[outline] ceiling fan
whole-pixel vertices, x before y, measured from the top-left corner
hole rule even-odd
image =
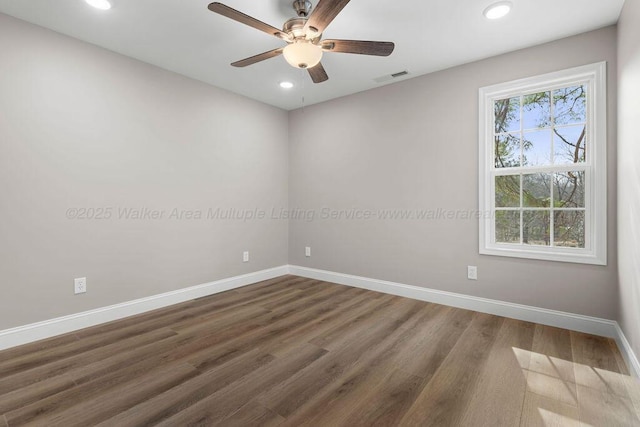
[[[351,40],[322,40],[322,34],[325,29],[351,0],[319,0],[312,12],[312,4],[307,0],[295,0],[292,5],[298,16],[285,22],[282,31],[276,28],[218,2],[210,3],[208,9],[214,12],[274,36],[286,42],[287,46],[269,51],[232,63],[236,67],[244,67],[282,54],[287,62],[294,67],[302,69],[307,69],[314,83],[320,83],[328,80],[328,76],[321,62],[323,52],[334,52],[381,56],[389,56],[394,50],[394,43],[390,42]]]

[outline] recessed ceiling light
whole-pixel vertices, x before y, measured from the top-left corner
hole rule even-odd
[[[499,19],[505,16],[510,12],[512,7],[512,3],[508,1],[500,1],[502,2],[495,3],[486,8],[484,12],[485,17],[492,20]]]
[[[292,82],[284,81],[279,83],[280,87],[284,89],[290,89],[294,87],[294,85]]]
[[[102,10],[108,10],[112,7],[110,2],[107,0],[85,0],[86,3],[94,7],[95,8]]]

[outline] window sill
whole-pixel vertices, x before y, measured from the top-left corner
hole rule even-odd
[[[481,247],[479,251],[480,255],[486,255],[510,257],[538,260],[595,265],[607,266],[607,262],[606,255],[599,257],[592,252],[586,250],[578,252],[570,249],[564,250],[560,248],[524,248],[518,245],[499,245],[489,247]]]

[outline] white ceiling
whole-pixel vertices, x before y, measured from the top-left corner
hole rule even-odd
[[[285,45],[280,40],[209,11],[207,7],[209,0],[112,0],[113,8],[107,12],[94,9],[81,0],[0,0],[0,12],[31,22],[120,53],[287,110],[307,105],[370,89],[387,83],[377,83],[374,79],[404,70],[411,74],[404,79],[610,25],[617,22],[624,0],[513,0],[513,12],[501,21],[490,21],[483,17],[482,11],[497,0],[352,0],[325,31],[324,38],[393,41],[397,48],[389,58],[335,53],[324,54],[323,63],[330,81],[314,85],[305,71],[294,69],[281,56],[244,68],[230,67],[231,62]],[[290,0],[222,0],[225,4],[276,27],[295,15]],[[277,83],[285,80],[295,82],[295,88],[285,91]]]

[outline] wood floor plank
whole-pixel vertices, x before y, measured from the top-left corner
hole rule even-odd
[[[72,388],[76,385],[73,380],[69,375],[62,375],[45,382],[33,384],[29,386],[16,389],[0,396],[0,413],[4,414],[16,409],[41,400],[47,397]]]
[[[90,397],[118,384],[128,381],[132,377],[139,376],[149,371],[159,364],[173,362],[186,358],[190,353],[184,349],[193,351],[201,350],[209,346],[209,340],[219,341],[220,337],[215,331],[210,336],[204,335],[172,335],[168,338],[159,340],[149,337],[143,341],[138,337],[136,343],[125,341],[118,344],[120,352],[112,350],[106,353],[116,353],[111,356],[91,364],[79,366],[69,372],[79,386],[77,388],[54,395],[45,399],[40,395],[41,401],[36,404],[25,406],[16,411],[9,414],[11,419],[25,421],[36,415],[41,415],[46,412],[58,411],[76,401],[78,397]],[[131,350],[122,352],[122,348]],[[228,335],[233,336],[232,330]],[[131,344],[137,344],[137,348]],[[225,328],[224,323],[221,328]]]
[[[422,390],[425,384],[425,380],[420,377],[408,374],[399,369],[395,369],[374,388],[362,405],[353,410],[351,414],[346,420],[343,425],[348,426],[380,426],[393,425],[406,414],[413,404]]]
[[[258,343],[253,338],[264,341],[274,337],[290,328],[296,321],[295,316],[307,315],[307,319],[326,311],[323,301],[331,299],[339,300],[349,296],[349,289],[329,289],[325,295],[299,299],[295,306],[289,307],[280,311],[242,319],[229,318],[230,324],[221,323],[219,319],[203,321],[196,325],[192,325],[187,328],[176,328],[180,335],[190,337],[190,342],[183,343],[172,355],[173,360],[189,356],[191,362],[196,364],[202,369],[206,369],[205,364],[212,366],[223,361],[222,357],[230,357],[241,351],[247,351],[252,345]],[[232,348],[242,339],[244,343],[242,348]],[[315,310],[313,314],[307,314],[304,309],[305,305],[308,310]],[[202,359],[198,361],[198,354],[202,354]],[[262,328],[271,328],[268,332]],[[338,296],[338,292],[345,294]],[[219,347],[223,345],[227,346],[225,348]]]
[[[575,383],[575,376],[570,331],[537,324],[536,328],[529,367],[527,374],[527,391],[570,405],[577,407],[577,391]]]
[[[193,425],[214,425],[231,416],[247,402],[253,400],[261,391],[269,389],[289,378],[305,367],[324,357],[329,352],[310,344],[305,344],[283,357],[277,358],[274,362],[267,365],[263,369],[258,369],[252,377],[244,378],[229,386],[224,388],[184,410],[157,425],[166,427]]]
[[[579,407],[580,420],[584,425],[597,426],[617,427],[640,426],[640,419],[637,414],[633,403],[630,398],[624,397],[609,393],[600,390],[578,385],[577,388]]]
[[[239,295],[232,291],[216,294],[217,299],[197,302],[192,301],[121,320],[111,322],[79,331],[65,339],[70,342],[80,339],[100,335],[95,341],[100,341],[103,345],[110,340],[105,334],[118,330],[120,335],[114,335],[111,341],[120,340],[123,330],[135,333],[141,333],[154,328],[163,328],[167,326],[175,326],[186,322],[202,314],[206,314],[212,318],[225,314],[224,309],[237,310],[236,306],[245,304],[253,298],[250,294]],[[29,355],[43,360],[43,355],[35,351],[28,351]],[[47,346],[43,349],[48,349],[53,346]],[[285,287],[282,292],[289,291]],[[259,309],[257,306],[252,309]]]
[[[374,309],[379,303],[377,299],[373,298],[366,294],[358,293],[353,292],[352,297],[336,302],[333,310],[324,312],[311,320],[297,325],[281,335],[263,344],[262,347],[274,355],[279,356],[287,353],[302,342],[310,342],[318,335],[323,333],[329,329],[363,313]]]
[[[150,322],[156,322],[161,325],[166,320],[170,323],[169,319],[173,319],[176,314],[179,316],[188,314],[193,309],[200,310],[205,304],[196,300],[192,300],[167,307],[154,310],[148,312],[122,319],[115,320],[107,323],[91,327],[75,332],[80,339],[98,335],[103,335],[113,331]],[[220,299],[211,302],[211,304],[224,304],[227,300],[232,298],[239,299],[241,297],[233,291],[218,294]]]
[[[461,421],[461,425],[470,427],[481,425],[500,427],[516,426],[520,424],[521,414],[527,388],[527,372],[530,361],[535,329],[535,324],[509,319],[505,319],[494,344],[490,351],[488,358],[479,380],[477,387],[483,393],[474,393]]]
[[[43,422],[48,425],[71,426],[85,426],[92,425],[117,414],[182,382],[197,375],[198,371],[190,365],[182,363],[177,363],[160,368],[146,375],[131,381],[125,385],[108,391],[101,395],[92,399],[83,400],[82,404],[74,406],[60,413],[49,415]]]
[[[259,404],[254,400],[252,400],[230,416],[220,421],[216,425],[228,427],[273,427],[280,426],[285,420],[284,418],[272,411]]]
[[[368,407],[370,402],[377,401],[377,391],[383,389],[388,379],[389,372],[393,372],[398,367],[404,367],[400,362],[405,354],[410,353],[417,359],[431,359],[426,348],[418,348],[417,343],[423,342],[423,333],[425,329],[437,331],[443,336],[449,336],[456,331],[448,328],[454,323],[451,317],[441,314],[444,312],[455,313],[445,307],[423,303],[422,310],[413,316],[406,318],[404,323],[399,323],[399,327],[378,344],[371,347],[353,367],[335,380],[309,402],[299,408],[293,416],[288,417],[287,424],[292,426],[313,425],[348,425],[353,421],[348,421],[353,413],[363,413],[362,405]],[[401,409],[409,399],[394,400],[385,398]],[[437,361],[433,361],[433,365],[439,365],[458,338],[457,336],[443,357]],[[387,404],[387,414],[398,410]],[[433,354],[437,360],[438,353]],[[472,313],[459,311],[459,313]],[[421,377],[423,383],[427,382]],[[408,378],[413,376],[407,374]]]
[[[573,353],[573,364],[577,389],[578,405],[581,422],[596,425],[640,425],[640,420],[627,386],[627,377],[619,371],[620,367],[615,353],[608,338],[594,336],[572,331],[571,338]],[[594,402],[600,402],[598,410],[594,410]]]
[[[128,319],[116,321],[83,330],[74,334],[70,334],[12,349],[1,352],[1,360],[12,360],[13,366],[17,363],[20,356],[29,356],[22,359],[23,364],[13,371],[30,368],[29,360],[37,360],[41,363],[51,359],[55,360],[91,347],[91,341],[88,346],[85,339],[85,349],[79,347],[71,351],[66,344],[77,342],[79,337],[84,338],[99,335],[103,338],[95,338],[93,343],[100,342],[104,344],[109,338],[104,335],[118,330],[112,337],[112,341],[119,340],[126,332],[122,329],[126,329],[130,332],[142,332],[146,321],[155,321],[154,328],[165,326],[156,321],[162,317],[167,324],[175,324],[175,317],[169,316],[176,313],[182,317],[189,315],[188,309],[194,305],[193,301],[175,306],[158,310]],[[197,310],[204,312],[223,307],[230,306],[229,301],[224,299],[225,294],[217,294],[218,300],[212,301],[210,305],[195,304]],[[243,295],[225,295],[236,299],[230,303],[246,303],[251,300],[252,294],[250,289]],[[283,286],[293,282],[303,282],[309,279],[291,278],[291,280],[281,282]],[[10,370],[0,371],[6,376]],[[4,366],[0,363],[0,370]],[[262,294],[265,290],[259,290]]]
[[[409,426],[418,425],[458,425],[475,391],[480,376],[489,354],[489,350],[492,346],[505,319],[483,314],[476,313],[472,322],[431,380],[426,386],[411,408],[403,418],[400,424]]]
[[[630,376],[630,371],[617,345],[615,339],[609,340],[609,345],[611,349],[618,364],[618,372],[626,376]]]
[[[272,298],[281,293],[294,293],[296,289],[283,289],[273,294],[254,298],[245,294],[236,294],[230,297],[219,300],[210,300],[202,301],[197,305],[186,308],[177,312],[173,312],[163,316],[155,316],[151,319],[135,323],[130,327],[139,329],[152,327],[160,328],[169,327],[175,330],[190,325],[197,324],[204,320],[211,320],[230,315],[237,312],[243,312],[247,310],[260,311],[264,312],[268,311],[254,304],[255,301]]]
[[[307,279],[304,281],[296,284],[295,286],[299,289],[304,291],[305,290],[309,290],[309,289],[317,287],[320,283],[323,284],[323,287],[329,286],[332,287],[344,287],[344,285],[341,285],[329,282],[321,281],[314,279]]]
[[[573,351],[571,343],[571,336],[570,331],[543,325],[537,325],[535,332],[529,371],[575,383],[575,375],[572,362],[573,360]]]
[[[399,307],[403,302],[399,299],[388,295],[379,299],[376,304],[375,308],[368,312],[363,313],[343,324],[338,325],[322,334],[312,339],[310,342],[320,347],[326,348],[330,350],[337,348],[344,342],[345,338],[353,335],[355,331],[363,325],[367,325],[369,320],[375,317],[381,319],[385,316],[378,316],[375,314],[380,314],[385,312],[394,307]],[[405,306],[409,306],[407,303]]]
[[[126,353],[128,349],[143,346],[149,343],[156,343],[168,338],[177,336],[175,332],[166,329],[151,332],[110,344],[54,362],[48,363],[44,362],[37,366],[28,370],[19,372],[6,376],[0,378],[0,400],[3,394],[47,380],[52,379],[60,375],[67,374],[76,380],[81,380],[83,377],[73,374],[74,369],[79,370],[83,370],[95,363],[102,360],[108,359],[112,356]],[[118,359],[115,363],[121,363]]]
[[[7,417],[12,425],[22,425],[37,419],[42,419],[77,405],[81,401],[103,395],[107,391],[126,384],[133,378],[138,378],[171,361],[171,351],[166,349],[166,339],[165,342],[146,345],[145,349],[157,350],[158,354],[143,358],[138,358],[131,354],[126,354],[130,362],[124,363],[118,368],[99,374],[94,373],[94,369],[90,364],[84,369],[86,373],[82,382],[75,387],[39,400],[8,413]],[[169,348],[175,348],[172,344]]]
[[[238,293],[234,298],[224,302],[225,306],[216,306],[219,302],[214,299],[208,300],[207,305],[214,304],[213,307],[220,308],[224,308],[249,304],[257,304],[261,302],[267,303],[272,300],[285,296],[298,295],[305,291],[303,290],[301,284],[303,283],[294,282],[286,285],[280,284],[280,286],[273,285],[271,291],[267,292],[263,289],[256,289],[249,292]],[[319,287],[320,290],[327,288],[325,287]]]
[[[194,344],[194,348],[206,348],[210,336],[214,336],[219,339],[218,331],[230,325],[235,321],[241,321],[263,311],[246,310],[245,312],[237,312],[237,317],[232,320],[226,317],[218,319],[217,329],[210,329],[207,334],[176,334],[173,330],[171,335],[166,338],[149,342],[137,339],[134,345],[109,357],[89,364],[85,364],[69,372],[73,377],[75,382],[80,385],[99,378],[103,375],[112,373],[123,367],[131,366],[131,361],[137,363],[145,360],[150,364],[155,361],[162,362],[172,362],[178,360],[177,353],[185,347]]]
[[[272,316],[272,322],[276,318],[284,318],[293,314],[307,307],[311,307],[315,305],[320,305],[324,302],[329,301],[333,298],[339,298],[338,295],[349,292],[349,289],[341,288],[327,288],[317,294],[306,296],[302,296],[296,300],[280,307],[276,310],[271,311],[267,310],[267,314]],[[211,316],[204,316],[186,324],[179,324],[171,328],[180,333],[190,333],[201,330],[209,325],[215,318]],[[248,306],[248,308],[258,308],[265,310],[262,306],[255,307]]]
[[[262,307],[269,310],[274,310],[289,303],[296,301],[303,296],[308,297],[319,293],[323,291],[327,287],[319,286],[315,286],[317,287],[306,289],[308,290],[295,289],[295,292],[279,296],[278,298],[272,298],[271,300],[263,302],[257,303]],[[320,281],[316,281],[317,284],[321,283]]]
[[[625,383],[625,375],[619,372],[620,368],[615,354],[612,349],[608,338],[594,336],[572,331],[571,336],[573,355],[573,362],[575,381],[579,385],[596,389],[606,393],[610,393],[627,398],[629,398],[627,387]]]
[[[279,280],[272,284],[267,286],[257,285],[253,285],[235,290],[240,294],[253,298],[258,298],[262,296],[274,294],[276,292],[292,289],[297,290],[303,290],[308,288],[309,284],[316,281],[313,279],[294,277],[283,280]]]
[[[82,354],[63,361],[70,363],[65,363],[64,369],[60,367],[60,363],[54,363],[53,371],[65,371],[64,375],[53,375],[49,378],[44,379],[36,382],[30,381],[29,385],[24,385],[19,388],[9,389],[10,390],[0,396],[0,412],[5,413],[61,392],[72,387],[76,382],[74,377],[70,372],[69,366],[77,367],[79,369],[84,369],[84,359]],[[138,337],[113,344],[110,349],[98,353],[100,358],[105,357],[109,354],[113,354],[132,345],[132,341],[145,343],[154,342],[175,335],[170,331],[154,331],[142,337]],[[50,365],[46,365],[41,368],[33,369],[46,378],[47,370]],[[10,380],[14,379],[19,381],[21,374],[11,376]]]
[[[293,413],[315,396],[322,392],[323,388],[338,379],[356,363],[365,354],[365,350],[372,351],[373,347],[382,342],[390,335],[400,327],[402,321],[381,319],[373,324],[361,325],[361,328],[354,328],[350,334],[341,336],[340,340],[334,342],[336,349],[329,352],[329,354],[317,363],[302,370],[297,374],[281,384],[266,392],[261,394],[258,400],[261,404],[286,418],[290,417]]]
[[[630,376],[624,377],[626,386],[627,386],[627,391],[630,398],[634,406],[636,412],[636,416],[640,419],[640,381],[635,378]]]
[[[263,295],[236,303],[227,307],[216,308],[209,313],[190,320],[176,323],[171,328],[179,332],[197,329],[199,325],[207,322],[214,321],[221,315],[232,314],[238,311],[249,309],[262,309],[265,313],[272,312],[262,305],[282,296],[297,296],[290,302],[292,311],[296,307],[303,304],[311,298],[320,298],[313,301],[318,302],[335,294],[340,289],[334,288],[333,289],[323,288],[318,294],[308,295],[301,295],[299,290],[295,289],[284,289],[277,291],[270,295]],[[288,305],[283,304],[277,308],[283,312]],[[243,296],[247,294],[240,294]]]
[[[394,362],[402,370],[413,375],[419,376],[427,381],[431,379],[470,325],[473,319],[473,312],[465,310],[458,310],[440,306],[440,320],[434,326],[421,331],[411,347],[397,356]]]
[[[553,399],[542,396],[534,393],[526,392],[525,398],[522,410],[521,421],[519,425],[523,427],[582,427],[579,418],[579,411],[577,407],[572,405],[568,405]]]
[[[100,424],[102,426],[116,426],[123,427],[130,426],[151,425],[170,417],[183,410],[263,366],[273,361],[275,357],[261,351],[254,350],[244,354],[226,363],[184,382],[113,417]]]
[[[243,300],[225,304],[224,306],[215,306],[208,309],[199,310],[195,315],[184,316],[174,321],[169,321],[172,319],[162,319],[162,323],[176,332],[189,331],[197,330],[200,325],[207,324],[216,324],[223,319],[232,319],[236,313],[243,315],[246,313],[251,313],[255,316],[271,312],[260,305],[254,304],[251,299]],[[295,290],[283,290],[278,293],[286,293],[295,292]],[[259,298],[268,300],[267,295]]]
[[[252,285],[241,294],[238,289],[220,293],[149,312],[85,329],[75,333],[78,337],[83,338],[95,335],[99,335],[126,327],[147,324],[147,322],[154,322],[160,327],[165,327],[170,324],[175,327],[180,317],[187,318],[231,308],[255,301],[258,296],[274,297],[277,293],[295,291],[291,286],[306,279],[291,277],[285,280],[271,279],[275,283],[267,293],[262,286]]]
[[[53,362],[78,355],[80,353],[89,351],[104,346],[109,343],[116,343],[148,332],[152,332],[157,329],[155,326],[147,326],[147,328],[141,329],[134,326],[113,331],[101,336],[93,336],[61,346],[52,348],[45,351],[34,354],[29,354],[16,358],[3,361],[0,361],[0,377],[6,376],[44,364]]]
[[[0,352],[0,427],[31,426],[134,426],[149,425],[184,426],[198,425],[247,426],[256,425],[319,426],[464,425],[468,426],[547,425],[640,425],[640,383],[631,377],[613,340],[389,295],[297,276],[287,275],[20,347]]]
[[[275,313],[270,317],[264,317],[257,320],[261,323],[244,333],[238,333],[238,328],[228,331],[232,333],[236,332],[233,339],[227,340],[219,345],[213,346],[208,346],[205,350],[192,354],[187,360],[199,369],[203,371],[210,369],[230,358],[273,340],[277,340],[298,327],[327,313],[333,311],[336,307],[315,303],[316,299],[312,299],[310,303],[307,303],[305,308],[299,307],[295,310],[288,310],[283,313]],[[348,291],[339,291],[343,293],[342,297],[348,297]],[[221,335],[217,333],[216,337]]]
[[[291,331],[295,331],[299,326],[319,317],[327,312],[327,308],[313,304],[305,310],[299,310],[284,318],[265,319],[265,326],[249,334],[241,335],[222,346],[215,348],[210,348],[205,352],[201,352],[192,356],[188,359],[190,363],[202,370],[206,370],[219,363],[221,359],[230,355],[241,353],[257,346],[261,346],[286,335]]]
[[[48,350],[52,348],[62,346],[79,340],[75,332],[66,334],[47,339],[0,351],[0,360],[8,360],[18,358],[26,355],[30,355]]]

